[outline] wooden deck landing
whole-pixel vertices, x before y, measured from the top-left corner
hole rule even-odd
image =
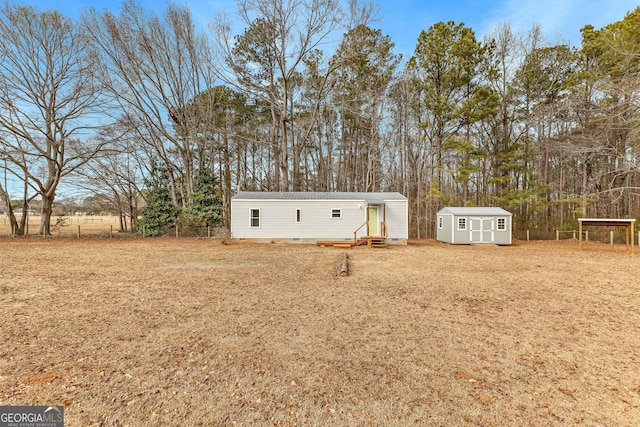
[[[367,245],[368,247],[379,248],[388,248],[387,240],[385,237],[377,236],[364,236],[355,241],[320,241],[316,242],[316,246],[332,246],[335,248],[350,248],[356,246]]]

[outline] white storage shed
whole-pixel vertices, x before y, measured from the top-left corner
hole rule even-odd
[[[493,243],[499,245],[510,245],[512,241],[512,214],[504,209],[496,207],[446,207],[437,212],[437,240],[453,244]]]
[[[284,241],[298,243],[312,243],[328,240],[351,241],[369,236],[384,236],[387,244],[406,244],[408,237],[408,202],[406,197],[396,192],[380,192],[376,193],[358,192],[240,192],[231,199],[231,233],[233,238],[261,242]]]

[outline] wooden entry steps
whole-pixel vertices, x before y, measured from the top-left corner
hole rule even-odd
[[[372,237],[368,238],[368,245],[369,247],[380,248],[388,248],[387,239],[384,237]]]

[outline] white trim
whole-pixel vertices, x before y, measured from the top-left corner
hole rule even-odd
[[[469,229],[468,223],[468,219],[465,217],[459,217],[457,218],[456,219],[456,223],[457,231],[465,231]]]
[[[507,231],[507,221],[505,217],[496,217],[496,231]],[[502,225],[501,227],[501,223],[502,221]]]
[[[250,228],[261,228],[261,209],[259,208],[250,208]],[[258,214],[257,218],[253,216],[255,210]],[[258,225],[254,225],[254,220],[257,219],[258,223]]]

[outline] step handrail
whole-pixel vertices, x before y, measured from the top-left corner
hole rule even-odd
[[[365,221],[362,225],[355,230],[353,234],[354,234],[354,245],[357,245],[357,232],[369,222]]]

